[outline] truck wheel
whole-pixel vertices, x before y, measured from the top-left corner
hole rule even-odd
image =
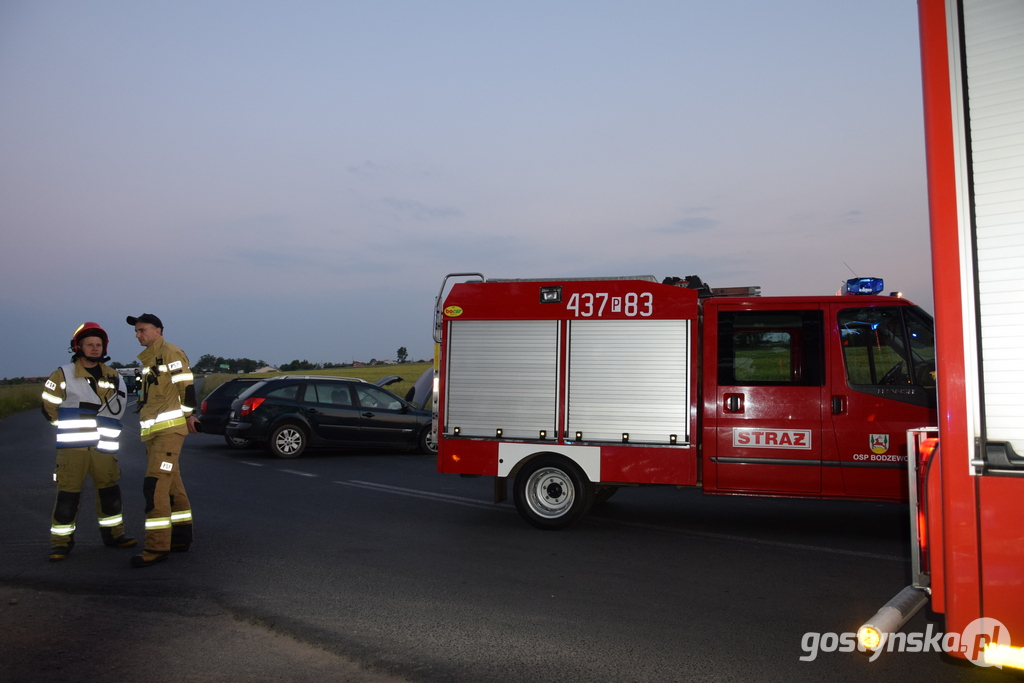
[[[307,442],[306,433],[299,427],[292,424],[286,424],[274,429],[268,444],[271,452],[278,457],[288,459],[299,457],[305,449]]]
[[[578,467],[563,457],[546,455],[537,457],[527,463],[515,478],[514,499],[518,511],[530,524],[541,529],[557,529],[564,528],[578,521],[591,507],[594,496],[594,487],[583,474]]]

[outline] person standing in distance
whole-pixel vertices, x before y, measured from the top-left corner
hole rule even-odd
[[[167,559],[169,552],[188,552],[193,539],[192,510],[180,475],[179,458],[186,434],[199,432],[198,420],[194,413],[197,404],[192,373],[187,357],[182,350],[164,340],[162,321],[153,314],[145,313],[137,317],[127,316],[126,321],[135,328],[135,336],[144,349],[137,357],[143,365],[138,396],[141,438],[147,449],[147,469],[143,487],[146,503],[145,544],[143,552],[131,559],[131,567],[146,567]]]
[[[118,373],[105,365],[108,340],[106,332],[96,322],[85,322],[74,331],[70,344],[72,362],[57,369],[46,381],[42,395],[42,411],[47,420],[57,427],[56,442],[57,454],[54,478],[58,488],[52,516],[50,561],[65,560],[74,545],[74,537],[82,487],[87,476],[91,476],[96,493],[97,516],[104,545],[111,547],[130,547],[136,545],[136,539],[125,536],[119,482],[120,472],[116,456],[118,450],[121,419],[127,406],[125,385]]]

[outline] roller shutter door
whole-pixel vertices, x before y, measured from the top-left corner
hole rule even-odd
[[[629,443],[670,443],[670,435],[675,435],[677,444],[689,443],[689,322],[682,320],[610,320],[606,321],[574,321],[570,322],[567,429],[570,438],[581,432],[583,441],[621,441],[623,433],[629,433]]]
[[[494,437],[498,428],[506,438],[538,438],[540,430],[546,430],[549,439],[555,436],[556,423],[559,323],[555,321],[451,321],[449,331],[447,371],[448,375],[444,432],[450,435],[457,426],[462,436]]]
[[[1024,453],[1024,356],[1021,352],[1024,336],[1024,271],[1018,266],[1024,259],[1024,3],[1019,0],[973,0],[964,2],[964,41],[967,69],[978,292],[984,399],[988,440],[1011,442],[1017,453]]]

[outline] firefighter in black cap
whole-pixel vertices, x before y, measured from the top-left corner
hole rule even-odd
[[[136,545],[136,539],[125,536],[119,482],[120,472],[117,459],[122,416],[127,406],[125,385],[117,372],[105,365],[108,340],[106,332],[96,322],[86,322],[76,329],[71,340],[72,362],[61,367],[48,377],[42,396],[42,411],[47,420],[57,427],[57,458],[54,476],[58,489],[51,522],[51,561],[65,560],[73,547],[82,486],[87,475],[91,476],[96,492],[97,515],[103,543],[111,547],[130,547]]]
[[[137,317],[127,316],[127,323],[134,326],[137,340],[145,349],[137,356],[143,365],[138,398],[141,438],[146,446],[148,461],[144,485],[146,505],[146,527],[144,551],[130,560],[133,567],[146,567],[166,559],[170,551],[187,552],[192,542],[192,510],[180,475],[179,458],[186,434],[199,432],[197,417],[193,414],[197,405],[192,372],[187,357],[182,350],[164,340],[162,321],[154,314],[145,313]]]

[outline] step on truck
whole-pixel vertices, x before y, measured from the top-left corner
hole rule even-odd
[[[697,277],[656,279],[652,276],[583,279],[499,280],[463,273],[446,276],[435,305],[436,368],[434,426],[440,473],[494,477],[495,503],[506,499],[510,478],[517,510],[531,525],[549,530],[569,526],[624,486],[663,485],[699,488],[707,494],[889,501],[907,501],[907,429],[936,421],[935,363],[932,316],[899,295],[884,295],[881,279],[856,277],[845,284],[839,296],[761,297],[758,287],[712,289]]]

